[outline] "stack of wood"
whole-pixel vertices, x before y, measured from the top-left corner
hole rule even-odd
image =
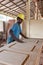
[[[17,42],[16,41],[9,44],[1,48],[0,49],[0,65],[39,65],[40,57],[40,56],[42,49],[43,44],[43,40],[39,39],[27,39],[29,40],[25,39],[25,41],[24,39],[25,43],[21,43]]]

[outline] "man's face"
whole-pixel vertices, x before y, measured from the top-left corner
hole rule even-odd
[[[19,18],[18,21],[19,25],[20,24],[24,21],[23,20]]]

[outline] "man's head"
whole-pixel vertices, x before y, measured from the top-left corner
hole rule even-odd
[[[24,14],[18,14],[17,19],[18,23],[21,24],[23,22],[24,18]]]

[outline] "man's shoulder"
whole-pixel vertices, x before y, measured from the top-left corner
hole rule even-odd
[[[16,23],[11,27],[15,29],[16,28],[18,28],[18,23]]]

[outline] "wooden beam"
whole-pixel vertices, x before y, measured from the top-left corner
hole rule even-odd
[[[5,8],[9,8],[9,10],[13,10],[11,9],[13,8],[10,8],[3,4],[0,5],[7,7]],[[12,11],[14,11],[18,13],[21,13],[14,10]],[[3,11],[5,9],[4,7]]]
[[[35,20],[38,20],[38,5],[36,1],[35,3],[36,7],[35,8]]]
[[[26,36],[29,37],[30,37],[30,0],[27,1],[29,2],[26,2],[26,23],[25,21],[26,25]]]
[[[20,7],[20,6],[13,2],[11,2],[15,5],[17,6],[15,7],[19,7],[22,11],[27,12]]]

